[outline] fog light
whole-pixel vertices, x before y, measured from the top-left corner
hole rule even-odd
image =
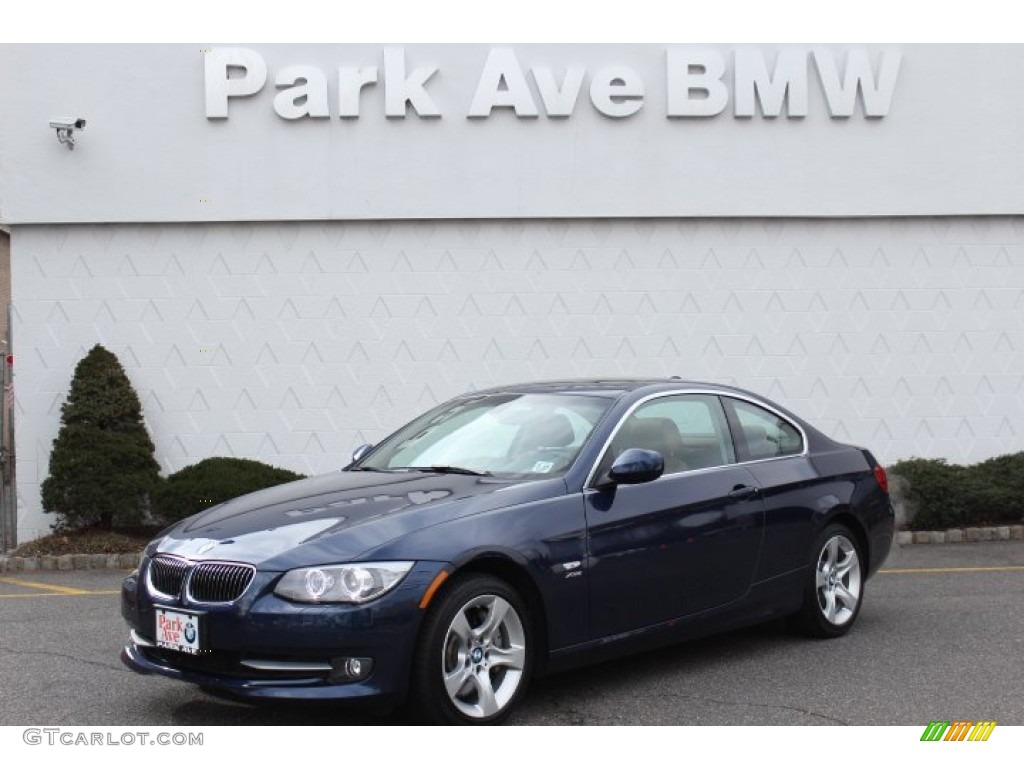
[[[332,672],[330,676],[330,681],[342,683],[357,682],[366,679],[371,674],[373,667],[373,659],[363,657],[343,657],[332,659]]]

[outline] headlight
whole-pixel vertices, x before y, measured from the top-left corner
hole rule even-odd
[[[313,603],[365,603],[384,595],[399,583],[414,564],[410,562],[382,562],[327,565],[293,570],[286,573],[275,588],[275,594],[294,601]]]

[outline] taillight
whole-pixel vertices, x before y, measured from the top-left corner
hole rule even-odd
[[[887,474],[884,467],[880,465],[876,465],[874,468],[874,474],[875,478],[883,492],[889,493]]]

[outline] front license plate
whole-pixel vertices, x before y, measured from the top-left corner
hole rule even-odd
[[[156,645],[160,647],[191,654],[198,654],[200,650],[200,615],[191,613],[157,608],[155,612],[156,616]]]

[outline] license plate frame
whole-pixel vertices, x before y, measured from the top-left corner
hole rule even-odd
[[[154,617],[154,635],[157,647],[189,654],[196,655],[204,651],[202,641],[203,637],[202,632],[204,614],[175,608],[156,607]]]

